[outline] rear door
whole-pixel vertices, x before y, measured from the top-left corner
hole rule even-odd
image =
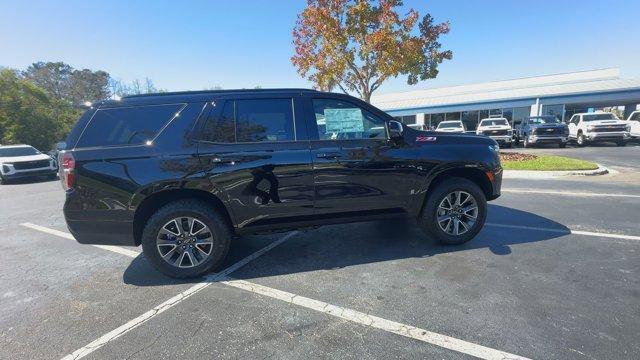
[[[317,216],[329,215],[334,216],[339,213],[356,213],[361,216],[367,212],[396,212],[408,204],[408,195],[415,179],[413,176],[402,176],[402,169],[405,161],[398,146],[388,140],[385,116],[350,99],[310,93],[305,98],[305,106],[311,143],[311,155],[313,166],[315,193],[315,208]]]
[[[239,228],[250,226],[268,226],[276,222],[303,220],[313,214],[313,183],[309,145],[306,128],[300,109],[300,97],[295,94],[270,95],[261,95],[224,97],[216,99],[211,103],[208,117],[200,132],[198,151],[204,171],[219,193],[230,206]]]

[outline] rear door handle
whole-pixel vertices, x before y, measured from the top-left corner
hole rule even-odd
[[[319,153],[315,155],[317,158],[328,159],[334,159],[342,157],[343,156],[339,153]]]

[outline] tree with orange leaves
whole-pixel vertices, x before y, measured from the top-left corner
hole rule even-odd
[[[434,24],[432,16],[428,13],[418,22],[420,14],[411,8],[403,18],[395,11],[403,5],[401,0],[381,0],[375,1],[363,0],[307,0],[307,6],[298,17],[293,33],[295,52],[291,59],[301,76],[306,77],[319,89],[328,91],[336,87],[340,88],[343,92],[351,91],[356,93],[364,100],[369,102],[372,94],[387,79],[401,75],[407,75],[407,83],[412,85],[421,80],[435,78],[438,73],[438,66],[443,60],[452,58],[452,52],[448,50],[441,51],[441,45],[438,41],[440,35],[449,33],[449,22]]]

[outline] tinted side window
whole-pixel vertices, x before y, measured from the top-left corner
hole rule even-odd
[[[636,113],[631,117],[630,121],[631,120],[637,121],[640,120],[640,113]]]
[[[226,101],[221,113],[218,113],[214,110],[211,111],[203,130],[203,139],[211,142],[228,143],[232,143],[236,141],[234,114],[235,110],[234,101]]]
[[[170,105],[159,105],[102,109],[97,110],[90,122],[85,129],[76,147],[110,146],[119,145],[141,144],[155,137],[159,130],[183,108],[184,104],[172,104]]]
[[[346,101],[335,99],[312,99],[319,138],[321,140],[357,139],[386,138],[386,133],[385,122],[368,111]]]
[[[235,100],[236,142],[260,142],[265,141],[269,142],[294,140],[293,109],[293,103],[292,99],[257,99],[253,100]]]

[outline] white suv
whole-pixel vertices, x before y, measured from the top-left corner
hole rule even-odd
[[[629,122],[629,126],[630,136],[636,138],[640,138],[640,111],[635,111],[630,114],[630,115],[627,120]]]
[[[28,145],[9,145],[7,146],[0,146],[0,183],[14,179],[29,177],[45,176],[51,178],[57,177],[57,165],[53,158],[40,152],[36,149]]]
[[[476,130],[476,135],[483,135],[488,136],[497,142],[505,147],[510,148],[512,143],[513,137],[513,131],[511,126],[506,118],[487,118],[481,120]]]
[[[624,146],[630,137],[629,131],[630,129],[628,122],[619,120],[613,113],[599,112],[593,113],[582,113],[574,114],[568,122],[569,132],[569,138],[576,141],[579,146],[585,146],[588,142],[607,141],[615,142],[619,146]]]

